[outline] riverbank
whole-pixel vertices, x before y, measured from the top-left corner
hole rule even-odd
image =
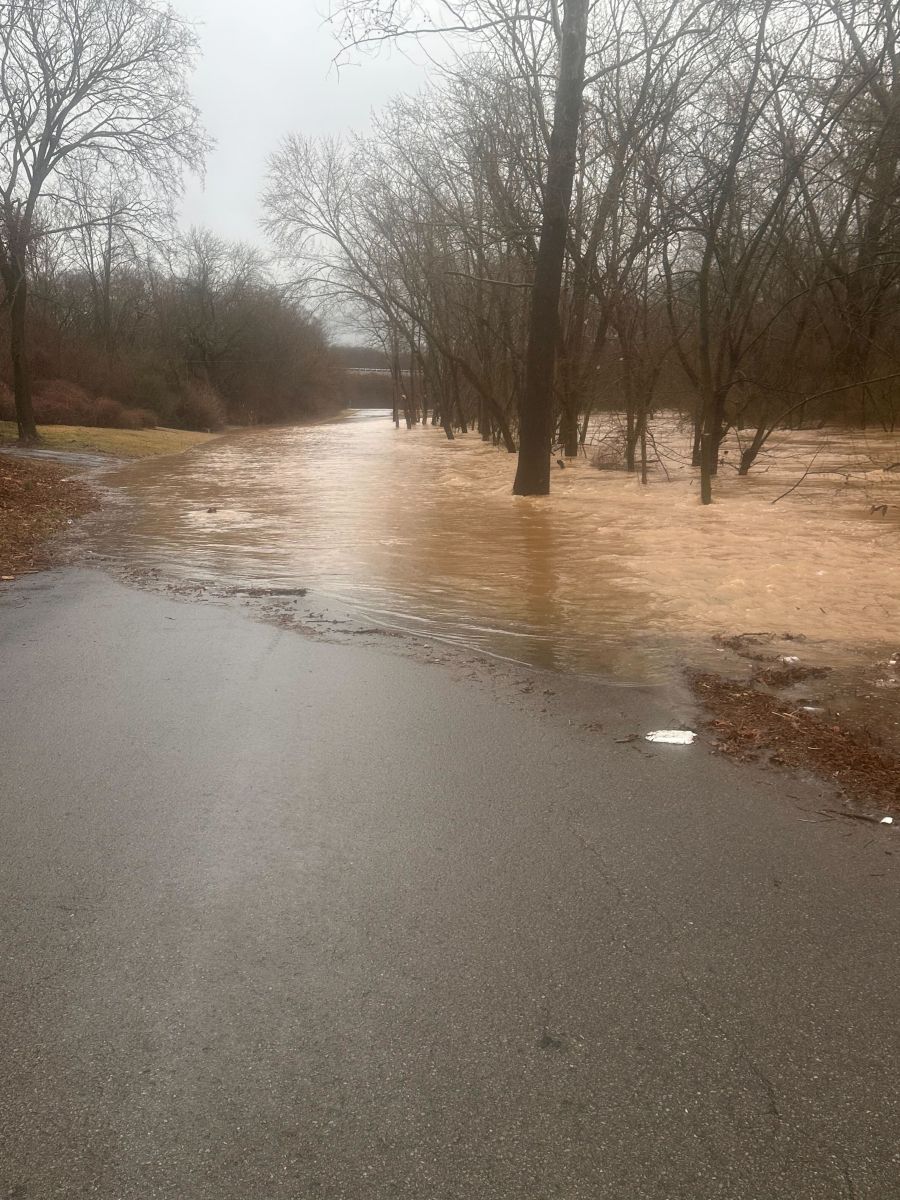
[[[134,430],[81,426],[39,426],[40,449],[55,452],[103,454],[122,459],[142,458],[178,453],[222,435],[194,431],[158,428]],[[18,439],[17,426],[11,422],[0,422],[0,446],[14,447]]]

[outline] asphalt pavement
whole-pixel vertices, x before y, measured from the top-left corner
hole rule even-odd
[[[328,644],[256,621],[234,605],[180,601],[125,586],[100,571],[70,569],[32,577],[0,592],[0,946],[0,1197],[124,1200],[777,1200],[889,1200],[900,1196],[898,874],[900,839],[892,829],[821,817],[822,789],[787,776],[738,767],[697,746],[647,748],[596,733],[556,713],[502,701],[479,679],[373,647]],[[647,729],[664,717],[641,692],[597,691],[596,723]]]

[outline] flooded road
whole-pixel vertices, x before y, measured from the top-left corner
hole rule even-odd
[[[117,561],[183,581],[239,587],[306,587],[379,625],[415,631],[530,664],[637,682],[662,678],[685,654],[685,639],[707,648],[714,633],[763,630],[861,646],[866,654],[900,640],[900,472],[884,470],[900,457],[900,438],[858,434],[784,434],[749,479],[723,469],[714,506],[701,508],[680,434],[659,435],[663,461],[646,488],[620,471],[598,470],[586,459],[555,473],[550,498],[523,499],[510,496],[516,459],[470,435],[448,443],[440,429],[395,430],[386,412],[356,412],[315,426],[243,431],[176,458],[141,461],[106,477],[131,503],[126,521],[118,513],[99,522],[94,545]],[[771,503],[803,474],[814,458],[814,469],[792,494]]]

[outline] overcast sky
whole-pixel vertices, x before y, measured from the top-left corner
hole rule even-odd
[[[182,223],[204,225],[227,238],[261,242],[259,200],[267,157],[287,133],[298,132],[305,135],[332,134],[351,128],[366,128],[371,112],[399,91],[415,91],[423,84],[424,74],[399,53],[362,60],[361,65],[343,68],[338,76],[331,63],[338,47],[328,29],[323,27],[318,0],[174,0],[175,7],[197,25],[203,53],[193,83],[194,95],[216,147],[208,159],[205,185],[190,181],[182,210]]]

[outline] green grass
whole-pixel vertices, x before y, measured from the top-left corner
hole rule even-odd
[[[168,429],[123,430],[119,429],[56,425],[52,426],[39,426],[40,447],[53,450],[98,452],[125,458],[137,458],[177,453],[212,439],[218,435],[199,432]],[[13,422],[0,422],[0,444],[8,444],[17,441],[17,428]]]

